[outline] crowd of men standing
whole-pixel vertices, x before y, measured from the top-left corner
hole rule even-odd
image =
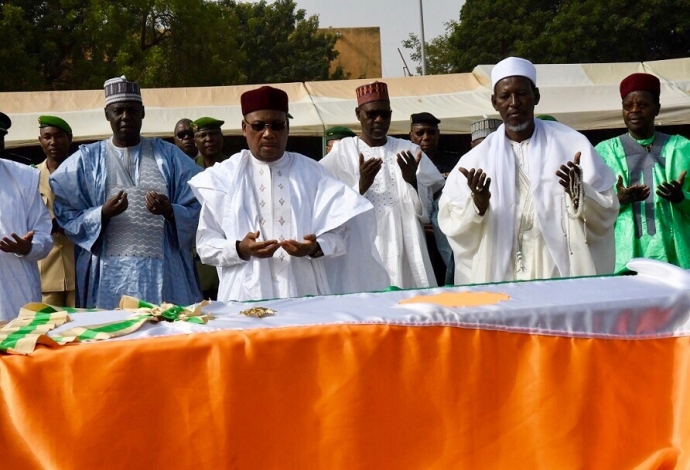
[[[105,81],[105,117],[112,127],[112,138],[82,146],[69,157],[73,129],[60,117],[42,116],[39,120],[39,141],[47,159],[35,169],[0,158],[0,322],[14,318],[23,304],[37,300],[52,305],[112,309],[125,294],[153,303],[191,304],[210,297],[220,300],[250,300],[379,290],[392,286],[403,288],[551,278],[622,272],[632,257],[651,257],[690,269],[690,195],[685,178],[690,162],[690,140],[656,132],[653,119],[659,114],[660,80],[649,74],[634,74],[621,81],[622,113],[629,132],[593,147],[583,135],[554,120],[534,118],[540,98],[535,67],[523,58],[507,58],[492,69],[492,105],[502,119],[483,119],[472,125],[473,149],[464,156],[438,148],[440,120],[426,111],[411,115],[410,141],[388,136],[392,112],[386,84],[378,81],[356,88],[356,117],[362,126],[360,136],[343,127],[327,129],[328,154],[319,162],[286,149],[291,119],[286,92],[265,85],[241,95],[243,134],[249,148],[231,156],[223,155],[222,121],[213,118],[181,119],[174,128],[174,144],[140,135],[145,110],[138,85],[122,77]],[[0,142],[12,124],[10,118],[0,112]]]

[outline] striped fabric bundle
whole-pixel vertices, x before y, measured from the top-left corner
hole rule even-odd
[[[49,346],[57,346],[56,342],[47,336],[48,332],[61,325],[70,321],[69,313],[78,310],[70,308],[60,308],[41,303],[29,303],[20,310],[19,316],[0,329],[0,352],[25,355],[33,352],[37,344],[43,344]]]
[[[69,313],[92,310],[56,307],[40,303],[31,303],[24,306],[17,318],[0,329],[0,352],[25,355],[31,354],[35,350],[37,343],[52,347],[72,343],[105,340],[130,334],[141,328],[146,322],[173,321],[183,321],[204,324],[210,319],[210,315],[203,314],[201,310],[208,302],[203,302],[185,307],[164,303],[159,306],[142,301],[133,297],[123,296],[120,302],[120,309],[133,312],[132,316],[124,320],[96,325],[74,327],[49,338],[48,332],[70,321]]]

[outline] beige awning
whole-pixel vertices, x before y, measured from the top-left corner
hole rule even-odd
[[[553,115],[560,121],[578,130],[617,128],[623,127],[618,86],[621,80],[630,73],[645,72],[658,76],[662,82],[661,104],[662,109],[657,121],[658,125],[690,125],[690,58],[641,63],[537,65],[538,84],[541,94],[541,101],[535,112]],[[403,134],[409,132],[409,115],[424,111],[434,113],[441,121],[440,128],[446,134],[467,134],[471,123],[484,116],[498,117],[490,102],[490,79],[491,65],[479,65],[472,73],[392,78],[387,79],[393,114],[390,133]],[[11,116],[13,123],[5,143],[10,148],[37,144],[37,118],[45,113],[57,115],[68,121],[73,129],[75,142],[102,139],[112,134],[103,112],[104,100],[102,89],[81,91],[21,92],[0,93],[0,110]],[[146,112],[142,132],[146,136],[171,137],[176,122],[183,117],[193,119],[209,116],[224,120],[224,135],[241,135],[240,95],[257,85],[216,87],[151,89],[142,90]],[[359,130],[354,111],[356,104],[354,88],[371,80],[345,80],[272,85],[287,91],[290,100],[291,134],[301,136],[321,136],[325,128],[339,124]]]

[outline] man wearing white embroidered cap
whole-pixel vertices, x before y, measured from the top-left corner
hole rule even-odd
[[[613,190],[615,177],[583,135],[560,123],[534,119],[534,109],[540,100],[535,66],[525,59],[511,57],[500,62],[492,70],[492,104],[503,120],[503,125],[462,158],[448,179],[440,201],[439,224],[453,248],[456,263],[455,284],[540,279],[613,273],[615,253],[613,227],[618,211],[618,202]]]
[[[109,139],[81,146],[50,177],[50,185],[55,196],[54,209],[55,217],[69,239],[79,247],[76,259],[77,285],[77,306],[110,309],[117,307],[122,295],[130,295],[157,305],[164,301],[180,305],[188,305],[201,300],[192,251],[200,210],[200,206],[186,182],[202,170],[177,147],[160,139],[140,136],[145,112],[139,85],[121,76],[105,81],[105,117],[110,123],[113,134]]]

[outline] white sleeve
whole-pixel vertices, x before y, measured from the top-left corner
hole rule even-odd
[[[455,280],[457,285],[483,281],[486,273],[480,275],[475,266],[484,263],[488,265],[488,259],[478,259],[490,256],[487,251],[490,231],[491,207],[489,207],[483,216],[479,214],[470,195],[462,206],[449,199],[447,195],[443,194],[440,199],[439,204],[438,222],[441,230],[446,236],[453,251],[456,265]]]
[[[571,256],[571,276],[592,274],[592,264],[596,274],[609,274],[614,272],[615,266],[615,238],[614,227],[619,211],[619,203],[618,198],[613,188],[604,191],[598,192],[587,183],[583,181],[584,199],[584,207],[579,219],[571,219],[576,213],[570,197],[566,196],[566,209],[570,215],[568,219],[568,233],[571,238],[571,251],[575,251],[572,247],[585,247],[589,257],[583,255],[577,256]],[[572,222],[578,221],[576,225]],[[591,265],[585,263],[587,260]]]
[[[218,222],[216,216],[211,208],[207,203],[203,203],[201,210],[198,228],[196,237],[197,251],[202,263],[213,266],[229,266],[246,262],[237,254],[236,245],[237,240],[230,240],[226,239],[224,231]]]
[[[33,200],[28,210],[28,215],[27,226],[30,231],[34,231],[31,250],[24,258],[28,261],[37,261],[46,257],[52,249],[54,242],[51,234],[52,228],[52,222],[50,214],[41,197],[37,187]],[[23,236],[26,234],[17,234]]]
[[[345,243],[346,233],[348,229],[347,224],[346,224],[317,236],[317,241],[323,253],[324,257],[332,258],[344,255],[347,253]]]

